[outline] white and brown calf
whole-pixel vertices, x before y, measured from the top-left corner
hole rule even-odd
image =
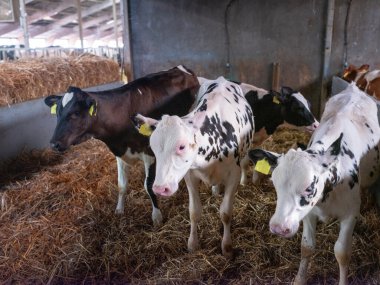
[[[292,149],[283,155],[257,150],[250,151],[250,157],[255,161],[265,157],[274,169],[272,175],[272,179],[277,195],[277,201],[276,210],[270,221],[270,230],[274,233],[284,237],[292,237],[298,230],[300,221],[303,220],[303,231],[301,247],[301,261],[298,273],[295,280],[297,284],[305,284],[307,280],[307,270],[309,262],[315,248],[315,232],[318,218],[324,221],[328,218],[336,218],[340,223],[340,232],[334,248],[335,255],[339,264],[340,274],[339,285],[348,284],[348,267],[352,250],[352,236],[354,228],[360,209],[360,182],[364,187],[370,180],[362,181],[363,177],[370,177],[373,183],[377,178],[378,174],[380,129],[378,116],[379,108],[374,99],[368,96],[352,83],[342,92],[334,96],[328,101],[319,126],[313,135],[306,151]],[[364,165],[359,172],[359,163],[363,157],[372,166]]]
[[[223,256],[232,257],[232,243],[230,231],[234,197],[240,178],[242,161],[248,161],[247,152],[252,140],[254,129],[252,110],[245,98],[239,85],[220,77],[215,80],[205,82],[201,85],[194,110],[184,117],[172,116],[164,116],[158,121],[138,115],[134,118],[136,122],[149,124],[154,130],[150,138],[150,145],[155,155],[157,164],[155,180],[153,186],[153,190],[157,195],[168,196],[172,195],[177,191],[179,182],[184,178],[189,192],[189,205],[191,228],[188,244],[188,250],[193,251],[199,247],[197,231],[197,225],[201,217],[201,203],[199,193],[199,187],[201,180],[209,185],[223,185],[225,190],[223,200],[220,209],[220,215],[224,228],[222,244]]]

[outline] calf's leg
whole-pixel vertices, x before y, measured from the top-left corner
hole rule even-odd
[[[116,157],[118,174],[118,190],[119,188],[118,200],[115,212],[117,214],[123,214],[124,212],[125,199],[125,195],[128,184],[128,172],[129,168],[126,162],[119,157]]]
[[[190,170],[184,177],[187,187],[189,194],[189,210],[191,226],[189,239],[188,240],[188,251],[193,252],[199,248],[199,245],[197,229],[197,225],[199,222],[201,215],[201,202],[199,194],[199,188],[200,180],[191,174]]]
[[[249,158],[247,154],[241,161],[240,163],[241,167],[241,174],[240,185],[246,185],[248,182],[247,174],[248,172],[250,159]]]
[[[340,230],[338,239],[335,244],[334,249],[335,256],[338,262],[340,274],[339,279],[339,285],[344,285],[348,284],[348,269],[352,251],[352,238],[354,227],[356,223],[356,216],[352,216],[340,222]]]
[[[240,177],[240,168],[237,167],[231,171],[230,176],[229,174],[229,179],[225,185],[225,191],[223,200],[220,207],[220,217],[222,221],[224,230],[223,234],[222,245],[222,251],[223,255],[227,258],[232,258],[233,254],[232,240],[231,237],[231,226],[233,207],[234,198],[237,187],[239,182],[236,178]]]
[[[352,250],[352,240],[353,232],[357,219],[360,214],[360,206],[361,202],[360,193],[360,189],[359,184],[356,184],[353,189],[348,190],[351,195],[351,204],[345,205],[347,210],[349,208],[349,214],[344,218],[340,219],[340,229],[338,238],[334,246],[334,253],[339,265],[340,276],[339,277],[339,285],[344,285],[348,284],[348,271],[349,263],[351,258]],[[359,174],[359,181],[361,181],[361,178]],[[341,207],[344,205],[340,205]]]
[[[155,173],[156,167],[155,158],[153,157],[148,156],[144,156],[143,160],[144,162],[145,174],[145,178],[144,187],[148,194],[151,200],[152,206],[152,217],[153,225],[156,227],[161,226],[163,222],[163,219],[162,214],[158,206],[157,198],[152,189],[155,177]]]
[[[303,220],[303,231],[301,245],[301,260],[297,275],[294,281],[294,285],[302,285],[307,283],[307,271],[310,260],[315,250],[315,244],[316,244],[315,240],[317,217],[312,214],[308,214]]]

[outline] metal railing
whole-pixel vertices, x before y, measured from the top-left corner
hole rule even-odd
[[[76,56],[85,53],[89,53],[110,58],[116,61],[120,64],[121,60],[122,53],[122,49],[120,48],[101,47],[95,48],[65,48],[59,47],[33,48],[28,49],[22,48],[18,48],[10,46],[0,46],[0,61],[6,61],[15,60],[23,58],[52,57],[62,57],[74,55]]]

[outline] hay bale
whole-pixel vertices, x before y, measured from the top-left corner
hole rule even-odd
[[[85,53],[79,56],[40,58],[28,58],[0,63],[0,106],[4,106],[36,98],[53,94],[57,94],[65,92],[69,86],[75,86],[84,88],[116,81],[120,80],[120,73],[118,64],[113,60],[91,54]]]
[[[201,187],[201,199],[203,207],[202,218],[199,226],[200,250],[190,254],[186,248],[190,225],[188,210],[188,194],[183,185],[172,198],[159,200],[164,217],[164,225],[156,230],[152,225],[150,200],[143,189],[143,164],[139,163],[131,169],[129,192],[126,198],[126,213],[121,217],[114,214],[117,198],[117,174],[115,159],[102,142],[92,140],[74,147],[63,155],[48,150],[29,153],[2,167],[0,181],[4,206],[0,216],[0,283],[93,283],[186,284],[287,284],[295,277],[300,259],[300,244],[301,230],[293,239],[284,239],[269,233],[269,220],[275,209],[275,192],[270,182],[266,181],[259,185],[239,186],[234,205],[232,232],[235,255],[233,261],[226,260],[221,254],[222,225],[219,216],[220,197],[213,197],[209,188]],[[380,223],[374,201],[367,194],[363,193],[362,217],[355,228],[352,260],[349,268],[351,284],[377,284],[380,279]],[[336,222],[318,225],[317,248],[310,267],[310,284],[336,284],[339,270],[332,250],[339,230]],[[302,134],[295,131],[283,130],[273,135],[266,148],[282,148],[272,142],[283,141],[291,146]]]

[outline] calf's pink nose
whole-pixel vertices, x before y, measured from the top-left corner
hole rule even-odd
[[[289,235],[291,231],[288,227],[277,224],[271,224],[270,227],[270,231],[275,234],[282,236],[287,236]]]
[[[160,195],[166,196],[170,194],[171,193],[170,189],[168,185],[153,185],[153,192]]]

